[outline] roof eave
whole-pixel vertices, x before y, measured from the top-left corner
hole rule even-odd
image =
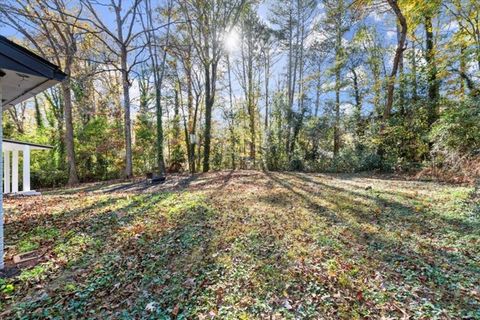
[[[31,70],[32,74],[59,81],[63,81],[67,76],[59,67],[51,63],[47,60],[21,46],[3,36],[0,35],[0,44],[3,44],[0,54],[4,56],[6,60],[5,63],[8,63],[8,60],[14,61],[22,67],[20,70],[11,69],[20,72],[29,72],[25,69]],[[35,69],[32,68],[32,64],[35,64]]]
[[[14,140],[10,139],[3,138],[2,141],[5,142],[18,145],[25,145],[42,149],[46,150],[53,149],[53,146],[45,145],[34,143],[27,142]]]

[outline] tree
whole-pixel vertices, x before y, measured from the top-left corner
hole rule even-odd
[[[395,84],[398,70],[405,48],[406,39],[408,28],[406,19],[399,5],[397,0],[386,0],[393,11],[397,19],[400,26],[399,38],[393,61],[392,69],[387,81],[387,100],[383,115],[383,126],[389,118],[392,110],[394,95]]]
[[[324,91],[322,87],[325,83],[326,77],[326,64],[329,53],[331,52],[330,43],[327,38],[323,37],[323,32],[320,28],[321,24],[317,24],[314,29],[312,35],[313,40],[307,50],[306,56],[307,62],[307,66],[310,70],[311,87],[314,92],[310,94],[315,97],[314,102],[314,108],[312,114],[316,119],[319,115],[321,104],[321,96]]]
[[[228,95],[229,99],[228,108],[224,107],[223,110],[223,117],[227,122],[230,135],[231,153],[230,157],[231,159],[231,167],[233,170],[236,166],[236,142],[237,138],[235,132],[235,123],[236,113],[234,109],[233,95],[232,80],[232,71],[230,55],[232,53],[228,52],[226,54],[227,73],[228,83]]]
[[[438,106],[440,95],[440,85],[438,77],[438,62],[436,53],[437,49],[435,45],[433,21],[439,12],[442,0],[434,0],[426,2],[413,0],[414,10],[405,11],[404,15],[406,16],[407,22],[410,26],[411,33],[414,33],[417,25],[419,24],[423,24],[425,35],[425,59],[427,66],[428,106],[428,123],[430,127],[438,118]],[[400,62],[400,67],[403,68],[403,56]],[[397,38],[401,39],[401,35]]]
[[[352,21],[347,12],[347,6],[344,0],[337,1],[329,0],[324,0],[324,4],[326,12],[325,18],[323,22],[325,26],[325,30],[329,35],[334,52],[332,71],[335,78],[334,92],[335,90],[334,120],[333,135],[333,154],[335,159],[337,157],[340,149],[341,140],[340,129],[340,109],[341,103],[340,96],[341,90],[344,85],[344,81],[342,79],[342,72],[345,66],[346,61],[345,53],[345,49],[343,41],[343,37],[350,28],[352,23]]]
[[[133,176],[132,155],[131,114],[130,88],[133,68],[140,62],[139,53],[143,51],[145,47],[134,43],[144,34],[144,30],[135,30],[135,26],[140,7],[142,0],[133,0],[125,8],[123,0],[112,0],[108,4],[102,5],[93,0],[81,0],[81,2],[88,11],[91,17],[83,17],[78,19],[90,23],[95,32],[92,33],[104,44],[104,48],[108,50],[107,62],[115,67],[121,75],[123,96],[124,122],[125,150],[125,177],[129,178]],[[108,18],[100,16],[99,6],[108,8],[113,14],[115,27],[112,28],[111,24],[106,21]]]
[[[156,137],[155,132],[152,128],[154,127],[154,113],[150,111],[150,107],[155,98],[153,85],[151,79],[153,71],[148,68],[142,68],[138,77],[139,93],[139,109],[135,129],[136,142],[134,148],[136,151],[134,159],[140,160],[140,170],[147,172],[151,171],[155,166],[156,155],[155,148]]]
[[[257,133],[256,129],[259,114],[258,107],[258,101],[260,94],[260,86],[258,82],[261,62],[261,40],[264,36],[265,30],[259,19],[256,12],[256,8],[252,7],[247,10],[243,16],[240,24],[242,37],[241,42],[241,52],[239,65],[241,69],[238,73],[238,79],[243,90],[248,117],[249,139],[249,156],[255,167],[256,161],[256,138]]]
[[[7,110],[10,117],[12,119],[19,134],[24,134],[25,132],[25,118],[26,104],[27,103],[23,102],[19,104],[11,107]],[[38,101],[35,97],[35,106],[39,105],[38,104]]]
[[[201,72],[197,66],[201,63],[195,54],[195,50],[189,33],[189,28],[184,24],[179,24],[175,30],[175,34],[171,36],[169,47],[169,54],[178,61],[177,66],[177,72],[179,77],[184,77],[185,81],[180,81],[181,87],[186,93],[186,125],[185,140],[190,173],[193,174],[196,172],[196,161],[195,163],[196,154],[195,145],[198,142],[192,139],[196,139],[199,113],[200,106],[203,93],[201,82]]]
[[[159,49],[160,45],[155,42],[159,41],[156,32],[158,28],[154,27],[152,14],[153,10],[150,0],[145,0],[145,9],[146,23],[144,22],[143,15],[140,15],[144,30],[153,71],[153,78],[155,90],[155,105],[157,124],[157,137],[156,141],[157,147],[157,152],[156,156],[157,160],[158,172],[160,176],[165,175],[165,161],[163,155],[163,123],[162,119],[163,115],[162,100],[163,79],[165,74],[165,68],[167,56],[167,52],[170,42],[170,34],[173,2],[168,0],[166,13],[167,17],[167,21],[165,25],[166,29],[166,33],[164,39],[165,43],[162,47],[162,59],[159,61]]]
[[[354,102],[354,106],[355,108],[353,113],[355,125],[355,147],[358,151],[360,149],[361,141],[363,135],[362,128],[362,116],[363,102],[365,94],[365,91],[362,87],[362,83],[364,82],[363,71],[362,67],[365,63],[365,53],[362,47],[362,43],[364,40],[364,32],[360,32],[355,35],[347,49],[347,57],[346,66],[349,71],[349,76],[352,87]]]
[[[304,90],[305,85],[304,81],[305,69],[305,48],[306,40],[311,32],[316,11],[316,1],[310,0],[291,1],[285,0],[276,2],[272,9],[272,16],[271,21],[275,28],[274,30],[280,42],[280,48],[284,50],[287,56],[286,69],[286,87],[288,107],[287,110],[287,128],[286,133],[285,146],[289,159],[293,156],[297,136],[301,129],[305,112],[305,102],[306,96]],[[294,106],[295,101],[297,107],[295,111]]]
[[[359,40],[362,39],[363,50],[366,54],[366,65],[369,67],[369,71],[371,75],[372,88],[371,97],[372,95],[371,102],[374,107],[374,112],[375,116],[379,115],[383,113],[383,97],[382,93],[383,87],[383,77],[385,74],[385,68],[381,68],[384,64],[384,58],[386,51],[383,46],[382,48],[380,36],[375,29],[365,26],[363,26],[357,31],[356,36]]]
[[[480,8],[480,3],[475,0],[451,0],[453,1],[444,2],[443,4],[450,13],[457,18],[457,21],[462,32],[467,36],[470,41],[469,46],[471,46],[473,50],[476,61],[480,70],[480,14],[479,16]]]
[[[456,56],[460,58],[460,66],[453,67],[452,71],[458,74],[460,78],[461,85],[464,90],[465,84],[468,88],[471,96],[475,97],[479,95],[480,89],[476,84],[471,74],[467,68],[467,62],[470,59],[476,60],[479,70],[480,68],[480,17],[478,13],[480,10],[480,5],[478,1],[466,0],[456,0],[448,2],[442,2],[444,9],[453,16],[454,20],[459,26],[458,30],[452,38],[452,48],[460,48],[460,56],[454,54],[452,64],[455,65]]]
[[[35,48],[42,56],[46,57],[51,56],[59,66],[61,66],[67,77],[61,84],[64,112],[65,133],[64,137],[67,155],[69,177],[68,182],[69,185],[78,183],[78,178],[76,166],[73,128],[71,83],[72,71],[76,56],[79,38],[82,37],[82,33],[78,26],[81,10],[70,10],[65,2],[62,0],[49,1],[45,0],[26,0],[26,2],[22,1],[14,1],[8,6],[0,9],[1,13],[7,18],[7,23],[21,33],[33,44]],[[38,37],[35,37],[30,30],[24,26],[34,24],[34,32],[38,32]],[[24,25],[17,19],[23,19],[28,22]]]
[[[217,82],[219,62],[224,52],[224,48],[223,43],[225,35],[231,32],[237,23],[241,13],[248,0],[179,0],[186,21],[193,44],[198,55],[204,70],[205,104],[204,154],[203,163],[203,171],[208,172],[210,168],[210,161],[212,112],[217,91]]]

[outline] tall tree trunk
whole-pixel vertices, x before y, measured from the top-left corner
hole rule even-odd
[[[393,105],[395,84],[399,67],[400,62],[403,56],[403,53],[405,49],[406,36],[407,32],[407,23],[406,19],[401,10],[398,4],[397,0],[386,0],[394,12],[400,25],[400,30],[399,37],[395,54],[393,62],[393,66],[390,74],[387,80],[387,101],[384,110],[379,132],[380,136],[383,137],[385,133],[385,128],[390,117]],[[383,161],[385,150],[383,145],[379,145],[377,153]],[[383,144],[383,138],[382,141]]]
[[[168,12],[165,48],[163,50],[161,66],[158,60],[158,55],[157,46],[152,46],[152,41],[154,41],[155,37],[152,14],[152,10],[150,0],[146,0],[145,3],[147,13],[146,16],[147,17],[148,39],[147,43],[153,68],[153,72],[155,87],[155,100],[156,122],[156,160],[158,168],[157,174],[161,176],[165,175],[164,145],[163,126],[163,111],[161,101],[164,74],[165,70],[166,55],[167,53],[166,47],[168,47],[170,39],[170,33],[171,11],[172,3],[168,0]]]
[[[390,116],[392,110],[394,97],[394,92],[395,84],[400,62],[404,52],[405,48],[406,37],[407,31],[407,23],[406,19],[401,10],[398,4],[397,0],[386,0],[394,12],[400,25],[400,36],[394,58],[392,70],[387,83],[387,102],[384,110],[383,117],[383,121],[381,131],[382,133],[384,127]]]
[[[425,58],[427,63],[428,73],[428,92],[429,102],[428,123],[430,126],[436,121],[438,116],[437,111],[439,95],[439,87],[437,77],[437,70],[435,58],[435,50],[434,46],[433,33],[432,18],[429,16],[425,16],[425,20],[426,48],[426,54]]]
[[[157,82],[155,90],[156,93],[155,96],[156,124],[156,142],[157,146],[156,151],[156,157],[158,168],[158,174],[161,176],[165,174],[164,146],[163,122],[163,110],[161,102],[161,86],[159,82]]]
[[[287,96],[288,100],[287,119],[286,146],[285,149],[288,154],[288,150],[290,143],[290,124],[292,116],[293,96],[292,84],[293,82],[292,77],[293,79],[293,28],[294,30],[293,23],[293,12],[292,5],[293,1],[289,1],[289,25],[288,30],[289,34],[288,41],[288,61],[287,84]]]
[[[400,82],[399,87],[399,103],[398,101],[400,113],[405,116],[405,87],[404,66],[404,58],[402,54],[399,63]],[[400,27],[397,23],[397,39],[400,39]]]
[[[298,66],[299,79],[298,84],[298,112],[300,116],[294,124],[294,132],[290,147],[289,154],[294,154],[295,148],[296,140],[303,124],[304,106],[305,99],[304,94],[304,85],[303,81],[304,71],[304,42],[305,26],[304,28],[305,21],[300,19],[300,7],[299,10],[299,20],[301,24],[298,40],[299,53]]]
[[[335,107],[334,113],[335,111],[334,133],[334,145],[333,150],[334,158],[337,158],[339,152],[340,146],[340,127],[339,129],[340,123],[340,70],[338,67],[335,73]]]
[[[467,68],[465,56],[466,47],[463,41],[462,41],[460,49],[460,74],[465,74]],[[462,97],[463,97],[465,93],[466,83],[465,79],[461,76],[460,77],[460,92]]]
[[[231,165],[232,169],[236,169],[235,168],[236,159],[235,161],[236,144],[236,139],[234,129],[234,125],[233,104],[233,94],[231,76],[231,69],[230,58],[228,54],[227,55],[227,66],[229,90],[229,95],[230,113],[228,116],[229,128],[231,139],[231,146],[232,150],[231,155]]]
[[[356,119],[355,119],[357,142],[356,144],[358,145],[359,138],[360,138],[362,134],[361,130],[362,126],[361,120],[362,106],[362,97],[360,91],[359,81],[357,71],[356,73],[355,67],[351,69],[353,76],[353,85],[355,100],[355,108],[356,106],[355,115]]]
[[[211,122],[212,112],[214,101],[214,79],[216,72],[215,64],[210,64],[205,66],[205,119],[204,142],[203,172],[208,172],[210,169],[210,161],[211,138]]]
[[[247,59],[247,99],[249,120],[250,138],[249,144],[250,158],[253,160],[254,166],[256,161],[255,138],[255,109],[254,94],[253,89],[254,91],[253,80],[254,82],[253,75],[253,62],[252,53],[249,53]],[[250,45],[248,49],[251,49]]]
[[[203,133],[199,130],[198,134],[197,151],[197,158],[196,167],[199,168],[201,167],[203,159],[203,157],[201,157],[201,150],[204,143],[204,139],[203,135],[205,131],[204,127]],[[198,122],[201,123],[203,122],[203,116],[205,112],[204,108],[203,110],[204,104],[201,104],[199,95],[196,98],[196,105],[198,109],[199,107],[199,117]],[[202,170],[203,172],[203,167]]]
[[[162,176],[166,173],[165,167],[165,163],[163,151],[164,151],[163,115],[163,110],[161,102],[163,84],[163,80],[165,71],[166,58],[168,49],[164,48],[161,64],[161,66],[158,65],[157,55],[154,56],[155,62],[155,71],[156,93],[155,98],[156,104],[156,108],[157,150],[157,156],[158,174]],[[169,44],[170,34],[170,23],[171,15],[169,11],[168,19],[167,23],[166,46],[170,45]],[[153,51],[156,52],[156,49]]]
[[[70,77],[68,76],[61,84],[62,93],[64,101],[65,132],[64,137],[67,156],[68,168],[69,176],[68,185],[73,185],[78,183],[78,177],[76,169],[75,153],[74,146],[74,134],[73,130],[72,107],[72,103],[70,85]]]
[[[190,141],[190,136],[195,136],[195,121],[194,117],[196,117],[196,112],[194,112],[193,102],[192,77],[192,66],[191,61],[190,52],[189,52],[185,62],[186,71],[187,87],[188,121],[188,135],[190,135],[186,137],[186,141],[190,144],[187,147],[189,151],[188,153],[190,173],[193,174],[195,173],[195,141]]]
[[[478,68],[480,71],[480,28],[478,27],[477,26],[475,34],[476,46],[476,52],[477,58]],[[479,21],[478,20],[478,11],[477,14],[477,25]]]
[[[315,118],[317,118],[320,107],[320,103],[321,85],[321,76],[320,78],[321,72],[321,65],[319,62],[317,72],[318,72],[316,86],[315,95],[316,93],[315,102],[315,109],[314,114]]]
[[[42,116],[40,109],[40,105],[38,101],[38,99],[35,95],[34,99],[35,115],[35,119],[36,125],[38,129],[43,129],[44,127]]]
[[[373,102],[375,112],[375,116],[380,115],[381,115],[382,111],[382,101],[381,103],[382,96],[381,91],[382,93],[382,84],[381,80],[380,69],[378,65],[374,66],[373,66],[372,70],[374,83],[373,88],[374,93]]]
[[[182,165],[181,163],[182,159],[178,157],[182,156],[182,151],[180,142],[179,137],[180,139],[180,109],[181,99],[180,95],[181,91],[181,84],[179,80],[177,80],[174,89],[174,113],[172,121],[172,126],[171,130],[172,136],[172,150],[173,158],[170,163],[170,167],[174,173],[179,171]]]
[[[334,135],[334,143],[333,150],[334,158],[337,158],[339,152],[340,146],[340,102],[341,74],[342,54],[342,50],[341,46],[342,36],[341,25],[339,25],[336,30],[335,57],[335,110]]]
[[[415,40],[414,40],[410,43],[412,43],[412,58],[411,65],[412,63],[413,90],[413,95],[412,93],[413,99],[414,101],[418,100],[418,87],[417,72],[417,68],[416,49]]]
[[[163,54],[161,69],[159,70],[158,62],[156,57],[152,57],[155,61],[154,79],[155,83],[155,100],[156,122],[156,142],[157,146],[156,151],[157,152],[156,157],[158,169],[157,173],[161,176],[165,175],[166,169],[165,171],[164,148],[163,119],[163,110],[161,101],[162,93],[162,89],[165,66],[166,54],[166,48]],[[167,39],[167,45],[168,43],[168,37]]]
[[[265,122],[264,120],[265,133],[267,133],[269,126],[269,89],[270,59],[270,53],[266,51],[265,56],[266,54],[265,61]]]
[[[128,50],[124,41],[123,26],[124,21],[121,17],[121,6],[114,5],[118,37],[118,42],[120,49],[120,67],[123,95],[124,121],[125,150],[125,170],[124,174],[126,178],[131,178],[133,175],[132,152],[131,123],[130,97],[129,90],[130,87],[128,69]]]
[[[298,28],[293,21],[293,10],[292,5],[295,1],[290,1],[289,22],[289,64],[288,87],[288,98],[287,123],[287,132],[286,149],[289,161],[291,160],[292,153],[290,152],[292,136],[292,129],[294,129],[292,125],[293,117],[294,114],[293,109],[293,105],[295,94],[296,81],[298,64],[298,48],[300,33],[298,30]],[[295,40],[293,35],[294,28],[297,28],[295,35]],[[298,2],[297,3],[297,17],[299,13]]]
[[[130,102],[129,86],[130,88],[127,69],[126,52],[124,56],[122,53],[122,68],[121,72],[122,80],[123,98],[124,116],[124,124],[125,146],[125,171],[124,173],[126,178],[130,178],[133,176],[132,155],[132,148],[131,125]],[[123,49],[126,51],[126,48]]]

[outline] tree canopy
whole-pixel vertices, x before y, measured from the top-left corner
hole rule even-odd
[[[74,3],[61,0],[6,0],[0,9],[2,32],[60,66],[69,77],[60,86],[8,111],[4,124],[6,137],[36,141],[56,146],[49,155],[35,155],[33,177],[38,185],[49,186],[146,174],[163,175],[170,172],[245,168],[275,170],[344,171],[379,170],[417,170],[434,167],[449,170],[466,166],[477,158],[480,147],[480,3],[474,0],[436,1],[401,0],[369,1],[300,0],[296,1],[210,0],[138,0],[102,2],[83,0]]]

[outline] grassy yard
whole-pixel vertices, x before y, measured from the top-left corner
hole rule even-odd
[[[0,318],[60,318],[243,319],[410,319],[480,319],[480,210],[474,188],[427,182],[408,181],[380,176],[303,174],[233,171],[199,175],[192,178],[176,177],[161,187],[149,187],[142,184],[92,184],[73,189],[49,191],[38,197],[6,199],[6,243],[9,247],[7,259],[20,252],[38,250],[44,254],[41,263],[24,270],[14,278],[0,279]]]

